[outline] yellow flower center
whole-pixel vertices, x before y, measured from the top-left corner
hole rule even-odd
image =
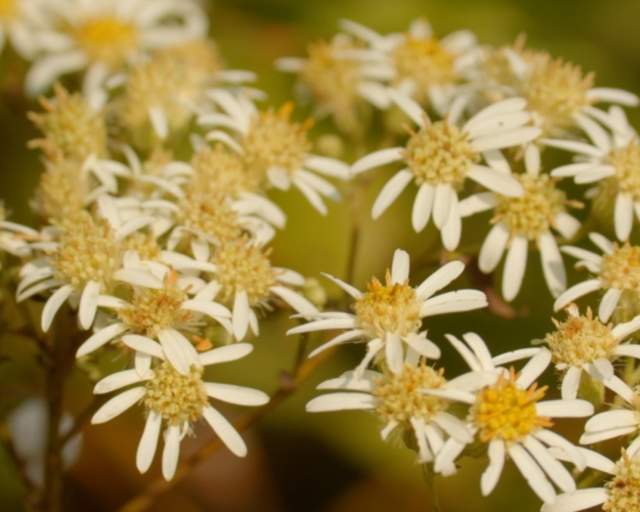
[[[448,403],[440,398],[426,395],[421,392],[422,389],[441,388],[446,382],[442,369],[436,370],[422,362],[416,366],[405,364],[401,372],[397,374],[387,371],[375,383],[373,394],[378,400],[378,405],[375,412],[387,422],[394,421],[403,424],[407,424],[411,418],[421,419],[428,422],[439,412],[447,409]]]
[[[236,292],[242,290],[246,292],[252,306],[261,304],[269,298],[271,286],[275,285],[275,271],[269,259],[268,252],[243,238],[234,241],[230,241],[217,248],[212,261],[217,266],[216,279],[221,285],[221,299],[228,304],[232,304]]]
[[[521,440],[531,433],[541,428],[550,427],[552,423],[549,418],[538,416],[536,409],[536,403],[545,396],[547,387],[537,388],[536,384],[525,390],[518,388],[515,383],[516,376],[514,371],[507,377],[501,376],[495,384],[479,392],[475,405],[471,409],[471,417],[479,429],[480,440],[485,443],[495,439],[500,439],[507,442],[516,442]]]
[[[52,261],[55,268],[57,278],[74,286],[77,290],[82,289],[88,281],[95,281],[106,287],[110,285],[114,272],[120,268],[122,249],[121,245],[117,242],[111,229],[107,222],[102,220],[95,221],[86,211],[81,211],[76,214],[65,218],[61,223],[61,233],[58,247],[52,256]]]
[[[18,16],[19,12],[19,2],[16,0],[0,0],[0,20],[5,22],[10,21]]]
[[[443,183],[449,184],[457,189],[461,187],[472,164],[479,162],[479,156],[472,148],[468,140],[467,134],[446,121],[439,121],[424,127],[412,134],[406,146],[404,157],[418,184],[426,183],[432,185]]]
[[[599,278],[603,283],[605,288],[615,288],[640,293],[640,247],[630,245],[627,241],[622,245],[615,244],[612,253],[603,255]]]
[[[566,321],[560,322],[553,320],[556,327],[555,331],[546,335],[545,340],[551,350],[554,362],[580,368],[584,363],[589,363],[601,358],[610,359],[618,343],[613,336],[611,326],[602,323],[598,318],[593,318],[590,308],[585,315],[577,316],[569,315]]]
[[[39,100],[45,112],[39,113],[29,112],[29,118],[42,133],[44,137],[30,141],[29,147],[41,149],[49,160],[54,161],[65,159],[69,159],[84,163],[85,159],[91,155],[100,157],[106,155],[107,149],[107,130],[105,122],[101,113],[93,111],[81,94],[70,94],[61,86],[55,85],[55,98],[50,100],[43,98]]]
[[[138,29],[134,24],[112,15],[105,15],[88,19],[78,26],[72,29],[72,35],[91,61],[98,61],[114,67],[122,65],[131,55],[138,45],[140,36]]]
[[[286,103],[276,112],[270,110],[262,113],[254,118],[248,132],[244,137],[242,143],[244,151],[245,162],[250,171],[259,173],[263,175],[271,168],[277,168],[290,173],[294,172],[302,166],[306,153],[311,149],[311,145],[307,138],[307,133],[311,126],[311,120],[301,123],[294,123],[290,119],[293,108],[293,103]]]
[[[504,222],[509,229],[512,235],[523,235],[533,241],[542,233],[549,230],[554,224],[556,215],[565,209],[566,195],[560,190],[556,188],[555,181],[547,175],[532,176],[525,174],[514,176],[524,188],[524,194],[520,197],[499,196],[499,200],[492,222]]]
[[[144,406],[148,409],[157,413],[171,425],[181,425],[186,422],[196,422],[202,415],[202,411],[209,403],[202,379],[202,369],[193,367],[188,375],[179,374],[168,362],[163,362],[153,369],[154,376],[146,384],[146,391],[143,401]]]
[[[90,191],[90,184],[87,175],[82,172],[81,161],[60,160],[49,164],[45,172],[41,175],[36,194],[36,209],[43,217],[57,224],[67,217],[73,217],[83,210],[87,198]]]
[[[368,285],[367,290],[356,302],[354,307],[359,325],[372,337],[384,338],[386,333],[394,333],[404,336],[419,329],[421,324],[420,311],[420,303],[417,298],[415,291],[408,283],[391,283],[391,272],[387,271],[385,284],[381,283],[377,278],[373,278]]]
[[[214,194],[208,193],[201,193],[190,192],[182,202],[180,215],[183,225],[189,230],[218,244],[237,239],[241,236],[243,231],[238,222],[238,217],[236,213],[229,205],[224,194],[219,192]]]
[[[548,134],[558,134],[575,125],[574,116],[591,103],[586,95],[593,85],[594,79],[593,73],[584,75],[580,67],[569,62],[552,58],[549,54],[541,52],[526,52],[523,56],[531,67],[530,75],[526,78],[522,86],[522,94],[528,101],[528,108],[540,117],[543,130]]]
[[[152,233],[134,232],[127,237],[123,242],[124,249],[125,251],[129,250],[134,251],[137,253],[141,260],[152,260],[157,259],[160,255],[161,249]]]
[[[605,512],[640,512],[640,460],[637,458],[632,458],[623,453],[623,457],[617,462],[615,475],[605,486],[608,492],[608,498],[601,508]]]
[[[612,179],[616,181],[618,190],[631,195],[635,201],[640,201],[640,146],[635,139],[626,146],[622,148],[612,150],[609,154],[609,162],[615,167],[615,175]]]

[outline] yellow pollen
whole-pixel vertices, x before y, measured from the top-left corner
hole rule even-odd
[[[613,336],[611,325],[604,324],[597,318],[593,317],[592,311],[588,309],[586,315],[574,316],[569,314],[565,322],[558,322],[554,320],[556,327],[555,331],[546,335],[545,340],[551,350],[554,362],[580,368],[583,364],[589,363],[601,358],[610,359],[618,343]]]
[[[312,124],[311,119],[299,124],[290,120],[293,109],[293,103],[286,103],[278,111],[268,110],[256,116],[253,120],[248,132],[243,138],[244,160],[250,172],[256,172],[263,176],[271,168],[278,168],[289,173],[293,173],[301,167],[306,153],[311,149],[311,145],[307,138],[307,133]]]
[[[107,128],[102,114],[92,110],[82,95],[78,94],[69,94],[61,85],[55,85],[55,97],[51,99],[40,98],[40,104],[45,112],[39,113],[31,112],[27,116],[42,133],[45,137],[29,141],[29,147],[41,149],[49,161],[57,161],[65,159],[75,160],[82,164],[91,154],[100,157],[106,155],[107,149]]]
[[[616,182],[617,188],[620,191],[631,195],[635,201],[640,201],[640,146],[635,139],[626,146],[622,148],[612,150],[608,156],[609,161],[615,170],[615,176],[610,178]]]
[[[117,242],[111,229],[107,222],[102,220],[95,220],[85,211],[80,211],[74,215],[64,218],[60,224],[61,234],[59,240],[59,246],[52,256],[52,262],[55,269],[57,278],[72,285],[77,290],[82,289],[88,281],[95,281],[109,288],[114,272],[120,268],[122,249],[121,245]]]
[[[151,233],[135,232],[128,236],[122,243],[125,251],[129,250],[134,251],[138,254],[141,260],[156,260],[160,255],[161,249],[157,242],[156,238]]]
[[[446,121],[439,121],[428,125],[416,132],[411,134],[406,146],[404,158],[413,174],[418,185],[425,183],[432,185],[443,183],[449,184],[455,188],[460,189],[472,164],[479,162],[479,155],[474,151],[469,143],[467,134]]]
[[[39,214],[53,223],[57,224],[67,217],[72,217],[83,210],[90,191],[89,177],[82,170],[80,161],[61,160],[49,163],[45,172],[41,174],[35,197],[35,206]]]
[[[499,200],[492,223],[504,222],[513,236],[518,235],[523,235],[533,241],[542,233],[549,230],[554,224],[556,215],[565,210],[565,204],[568,204],[564,192],[556,188],[554,179],[545,174],[534,176],[523,174],[514,176],[524,188],[524,194],[520,197],[499,196]]]
[[[236,291],[245,291],[249,298],[249,304],[253,306],[263,304],[270,297],[270,289],[275,283],[275,271],[269,259],[269,252],[251,243],[245,238],[227,242],[215,250],[212,262],[217,266],[216,279],[221,285],[221,300],[227,304],[232,305]]]
[[[422,389],[432,389],[442,387],[446,382],[442,369],[436,370],[424,363],[414,366],[406,363],[399,375],[388,371],[375,382],[373,394],[378,400],[376,412],[385,422],[396,421],[402,424],[408,424],[412,417],[429,422],[435,414],[448,408],[448,403],[440,398],[426,395],[421,392]]]
[[[187,422],[196,422],[202,415],[203,409],[208,406],[208,400],[202,379],[202,369],[193,367],[188,375],[179,374],[168,362],[163,362],[153,369],[154,376],[146,384],[146,391],[143,401],[144,406],[149,410],[158,414],[171,425],[181,425]]]
[[[19,0],[0,0],[0,20],[5,22],[10,21],[18,16],[19,12]]]
[[[377,278],[373,278],[368,285],[367,290],[355,303],[354,307],[359,326],[364,329],[372,337],[384,338],[386,333],[395,333],[403,336],[415,331],[421,326],[420,309],[420,303],[417,298],[415,291],[408,283],[391,283],[391,272],[387,271],[384,285]]]
[[[536,403],[545,396],[547,387],[537,388],[536,383],[526,390],[518,388],[515,383],[516,375],[513,369],[508,377],[501,376],[495,384],[479,392],[476,402],[470,412],[472,419],[479,429],[480,440],[485,443],[495,439],[500,439],[507,442],[516,442],[521,440],[531,433],[541,428],[550,427],[552,423],[549,418],[538,416],[536,409]]]
[[[114,67],[121,66],[136,49],[139,42],[139,36],[138,29],[134,24],[111,15],[105,15],[88,19],[78,26],[71,29],[71,34],[75,39],[79,47],[84,50],[90,60],[101,62]]]
[[[624,452],[622,458],[617,462],[614,476],[605,486],[608,492],[608,498],[601,508],[605,512],[640,512],[640,461],[637,457],[631,458]]]
[[[176,276],[174,270],[168,274],[162,289],[156,289],[136,288],[130,301],[130,305],[118,311],[118,316],[130,329],[136,333],[152,337],[165,328],[185,327],[193,319],[190,311],[181,309],[181,305],[188,298],[186,293],[176,286]]]
[[[216,193],[190,192],[181,203],[180,219],[185,228],[215,243],[219,244],[239,238],[244,233],[239,224],[237,213],[229,206],[226,195],[220,192]]]
[[[621,245],[615,244],[612,253],[603,255],[602,260],[599,278],[603,283],[605,288],[615,288],[640,293],[640,247],[625,242]]]

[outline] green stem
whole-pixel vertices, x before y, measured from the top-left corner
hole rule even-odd
[[[435,481],[435,474],[432,465],[426,463],[422,465],[423,472],[423,476],[428,487],[431,499],[431,506],[432,512],[441,512],[441,509]]]

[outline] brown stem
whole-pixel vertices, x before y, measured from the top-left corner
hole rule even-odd
[[[94,397],[92,401],[76,415],[72,427],[59,437],[63,448],[76,434],[80,432],[87,422],[100,407],[106,402],[106,398],[102,397]]]

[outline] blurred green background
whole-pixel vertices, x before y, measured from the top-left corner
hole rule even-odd
[[[460,28],[472,29],[484,43],[506,44],[525,31],[530,46],[545,49],[597,72],[597,84],[640,91],[640,38],[636,27],[640,16],[640,2],[632,0],[599,1],[471,0],[330,0],[304,2],[297,0],[221,0],[210,3],[211,31],[229,67],[255,70],[260,75],[258,86],[268,92],[274,106],[291,97],[292,79],[275,71],[272,64],[277,57],[302,55],[309,41],[332,36],[340,18],[351,18],[383,32],[404,30],[415,16],[428,18],[439,36]],[[363,413],[304,414],[304,406],[318,381],[352,367],[361,355],[361,347],[342,349],[292,398],[245,434],[250,447],[248,458],[241,461],[222,449],[153,508],[160,511],[385,511],[430,511],[430,497],[412,453],[396,442],[381,443],[375,418]],[[107,425],[86,429],[81,457],[68,476],[67,510],[112,511],[159,474],[158,462],[146,476],[139,476],[133,463],[143,420],[136,410]],[[348,249],[349,209],[345,203],[331,205],[328,217],[318,216],[296,192],[273,194],[289,216],[288,228],[275,240],[275,261],[317,278],[322,271],[344,276]],[[21,96],[21,78],[25,64],[4,55],[0,63],[2,77],[0,107],[0,188],[3,200],[17,221],[30,222],[29,199],[40,172],[37,155],[25,149],[27,140],[35,135],[24,114],[35,107]],[[533,255],[525,284],[515,306],[520,316],[509,321],[485,312],[434,320],[428,324],[432,340],[443,343],[443,332],[478,331],[495,353],[527,344],[531,339],[542,337],[550,328],[551,299],[542,283],[537,257]],[[365,221],[357,261],[356,284],[362,286],[371,274],[381,275],[397,246],[409,250],[417,264],[412,278],[417,281],[434,269],[431,262],[438,258],[439,246],[431,228],[418,236],[410,231],[409,213],[414,191],[410,190],[377,222]],[[444,511],[535,511],[540,504],[512,466],[508,466],[495,493],[486,500],[479,495],[479,475],[486,461],[465,459],[458,475],[436,481]],[[283,334],[293,324],[283,312],[265,323],[254,353],[240,364],[222,365],[219,380],[274,390],[280,370],[289,368],[295,356],[296,340]],[[30,348],[3,337],[0,349],[0,414],[4,415],[23,398],[41,393],[42,385]],[[0,455],[0,511],[21,510],[21,490],[5,452]],[[68,410],[77,412],[90,400],[90,383],[79,371],[68,384]],[[364,217],[390,171],[378,171],[367,195]],[[197,426],[197,436],[182,443],[187,453],[212,437],[207,427]],[[463,369],[458,357],[446,347],[443,360],[449,377]],[[481,241],[485,231],[464,226],[463,239],[468,248]],[[562,430],[575,441],[582,423],[562,423]],[[243,411],[228,409],[231,418]],[[460,279],[455,286],[473,285]],[[570,284],[577,278],[570,272]]]

